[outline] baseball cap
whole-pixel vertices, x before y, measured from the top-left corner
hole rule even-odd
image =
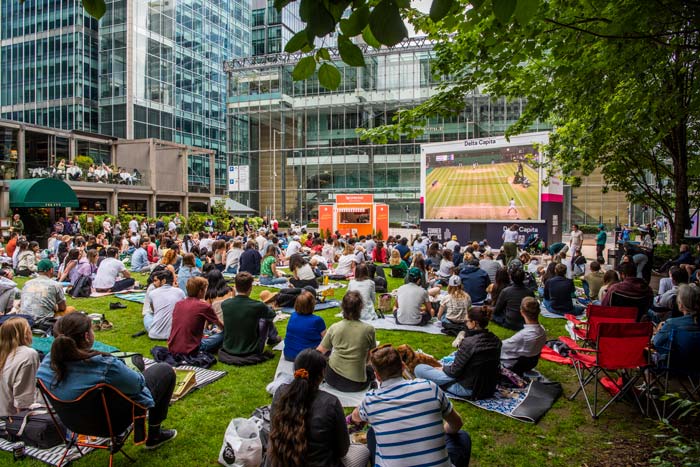
[[[47,259],[43,259],[38,262],[37,267],[37,271],[40,272],[46,272],[51,270],[54,268],[54,264],[49,260]]]
[[[452,287],[461,286],[462,284],[462,282],[459,276],[455,275],[453,275],[449,278],[448,285]]]
[[[523,267],[523,263],[518,259],[513,259],[508,265],[508,270],[512,272],[513,271],[517,269],[522,269]]]
[[[421,271],[419,268],[415,267],[411,267],[408,271],[408,276],[410,281],[414,282],[419,279],[421,278]]]
[[[293,238],[293,240],[298,241],[300,240],[300,237],[298,235],[294,235]]]
[[[604,224],[599,224],[598,227],[599,229],[603,229],[605,228]]]

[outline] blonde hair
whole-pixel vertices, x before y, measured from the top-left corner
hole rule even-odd
[[[343,255],[349,255],[354,254],[354,252],[355,250],[353,246],[348,243],[344,246]]]
[[[389,261],[390,266],[396,266],[400,264],[402,260],[400,256],[400,252],[398,250],[394,249],[391,253]]]
[[[468,294],[465,291],[461,285],[459,286],[448,286],[447,290],[448,294],[460,300],[466,298]]]
[[[165,252],[165,253],[162,258],[161,263],[167,265],[171,265],[175,263],[177,257],[177,253],[174,249],[170,249]]]
[[[7,361],[14,353],[19,346],[31,344],[31,331],[27,320],[23,318],[18,317],[11,318],[4,322],[0,328],[0,374],[2,374],[3,369]]]

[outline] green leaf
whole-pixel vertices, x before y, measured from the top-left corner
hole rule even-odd
[[[350,4],[350,2],[346,0],[337,0],[335,1],[331,1],[327,3],[326,7],[336,22],[340,21],[345,11]]]
[[[495,16],[501,23],[507,23],[513,14],[515,10],[516,6],[516,0],[493,0],[493,4],[492,8]]]
[[[292,72],[292,77],[294,81],[298,81],[307,79],[312,76],[316,68],[316,60],[312,56],[308,56],[301,59],[294,68]]]
[[[394,0],[398,7],[401,8],[409,8],[410,6],[410,0]]]
[[[482,6],[484,2],[484,0],[471,0],[470,2],[472,6],[476,9]]]
[[[539,0],[517,0],[517,5],[514,14],[516,18],[521,25],[526,25],[532,18],[536,13],[539,6]]]
[[[315,6],[312,0],[300,0],[299,11],[299,16],[302,21],[308,23],[311,17],[312,12]]]
[[[323,47],[319,49],[317,53],[319,57],[327,61],[330,61],[331,59],[330,53],[329,52],[327,48]]]
[[[292,0],[274,0],[274,7],[278,10],[276,11],[281,11],[284,7],[290,3],[291,3]]]
[[[315,8],[311,11],[311,15],[308,22],[307,27],[317,37],[323,37],[335,30],[336,22],[331,14],[321,4],[317,4]]]
[[[106,10],[105,0],[82,0],[82,2],[84,9],[89,15],[98,20],[105,14]]]
[[[389,46],[393,46],[400,42],[408,36],[408,32],[402,19],[397,5],[390,0],[382,0],[372,11],[370,15],[369,26],[375,38],[382,44]]]
[[[361,33],[368,23],[369,22],[370,12],[369,8],[365,5],[353,11],[349,18],[340,20],[340,30],[347,36],[355,36]]]
[[[341,75],[338,69],[333,65],[327,63],[323,63],[319,69],[318,74],[318,78],[321,85],[326,88],[330,90],[334,90],[338,88],[340,84],[341,79]]]
[[[432,21],[436,22],[440,20],[446,16],[450,10],[455,0],[433,0],[431,5],[429,14]]]
[[[349,65],[358,67],[365,66],[363,54],[360,48],[349,40],[346,36],[339,36],[338,45],[338,49],[343,62]]]
[[[301,30],[292,37],[287,43],[284,49],[285,52],[289,53],[293,53],[302,49],[308,44],[307,35],[305,30]]]
[[[363,40],[370,46],[376,49],[378,49],[381,47],[381,43],[376,39],[372,33],[370,28],[368,26],[363,29],[362,34]]]

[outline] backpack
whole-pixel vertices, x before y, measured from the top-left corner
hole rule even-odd
[[[71,297],[76,298],[83,298],[90,297],[92,290],[92,280],[90,276],[86,275],[79,277],[75,284],[72,288],[70,292]]]
[[[18,414],[5,417],[7,437],[10,441],[21,441],[29,446],[42,449],[46,449],[63,444],[66,434],[65,428],[56,416],[56,420],[59,426],[55,425],[52,417],[47,408],[43,407],[35,409],[29,409],[21,410]]]

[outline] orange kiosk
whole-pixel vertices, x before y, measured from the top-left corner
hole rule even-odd
[[[336,198],[336,202],[331,205],[319,205],[319,231],[323,233],[339,231],[343,235],[347,234],[360,235],[380,235],[384,239],[388,236],[389,224],[389,206],[381,203],[374,203],[372,194],[338,194]]]

